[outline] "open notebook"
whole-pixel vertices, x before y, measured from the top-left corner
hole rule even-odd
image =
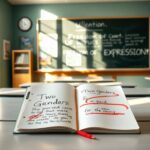
[[[94,84],[83,84],[75,88],[75,87],[66,83],[44,83],[32,85],[27,89],[21,109],[15,126],[14,133],[24,133],[37,132],[35,133],[44,132],[70,132],[80,130],[96,133],[139,133],[139,127],[135,118],[132,112],[121,87],[122,86],[102,86]]]

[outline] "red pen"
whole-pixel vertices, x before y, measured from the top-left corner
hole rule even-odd
[[[87,133],[84,131],[79,130],[78,132],[77,130],[77,134],[84,137],[91,139],[95,139],[97,138],[92,135],[88,133]]]

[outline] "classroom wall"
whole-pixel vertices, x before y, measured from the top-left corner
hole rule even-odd
[[[77,4],[57,4],[37,5],[18,5],[13,7],[13,27],[14,33],[13,40],[14,38],[13,44],[13,48],[18,50],[19,46],[19,37],[23,35],[32,35],[34,38],[34,53],[36,56],[36,24],[37,20],[41,15],[41,11],[43,10],[53,15],[55,15],[59,17],[89,17],[89,16],[93,17],[97,16],[98,17],[104,16],[108,17],[115,16],[150,16],[150,2],[118,2],[110,3],[106,2],[108,3],[103,3]],[[28,32],[23,32],[19,31],[17,27],[17,23],[18,19],[23,16],[27,16],[30,17],[33,22],[33,26],[31,30]]]
[[[11,42],[12,42],[12,12],[12,6],[6,2],[8,1],[6,0],[0,0],[0,87],[7,87],[11,86],[11,59],[9,60],[3,60],[3,40],[7,40]]]
[[[102,3],[76,4],[62,4],[32,5],[19,5],[13,6],[13,24],[12,28],[13,32],[13,36],[12,45],[13,49],[18,49],[20,48],[19,43],[19,37],[22,36],[33,36],[34,40],[33,44],[34,62],[34,70],[36,70],[36,24],[37,20],[41,15],[41,11],[43,10],[48,13],[60,17],[96,17],[94,16],[100,17],[123,16],[150,16],[150,2],[116,2],[110,3],[106,2],[108,3]],[[30,17],[33,22],[33,26],[31,30],[27,32],[21,32],[17,27],[17,20],[23,16],[27,16]]]

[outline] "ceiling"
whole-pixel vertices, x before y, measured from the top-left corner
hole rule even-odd
[[[10,3],[15,5],[20,4],[39,4],[54,3],[85,3],[100,2],[127,2],[131,1],[129,2],[133,1],[131,2],[142,1],[140,2],[146,1],[150,1],[150,0],[8,0]]]

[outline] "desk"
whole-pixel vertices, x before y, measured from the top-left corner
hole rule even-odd
[[[16,97],[10,98],[12,97],[1,97],[0,100],[0,114],[1,118],[6,118],[0,121],[0,150],[34,150],[32,149],[39,150],[77,150],[75,149],[84,150],[100,150],[98,149],[107,150],[111,150],[109,149],[116,150],[128,150],[126,149],[133,150],[149,150],[150,148],[150,120],[146,120],[143,117],[142,121],[138,120],[139,122],[139,126],[140,124],[142,134],[98,134],[94,135],[96,136],[98,140],[92,140],[73,134],[14,134],[12,133],[15,126],[15,121],[18,115],[23,99],[22,97],[14,98]],[[150,119],[150,110],[149,112],[150,104],[150,100],[149,98],[146,105],[142,105],[142,107],[135,105],[131,105],[131,108],[134,109],[133,113],[134,113],[137,119],[143,116],[138,116],[139,114],[139,109],[141,109],[141,111],[146,108],[147,105],[147,109],[146,116],[149,116],[149,119]],[[128,101],[136,101],[132,99]]]
[[[46,76],[45,82],[63,82],[67,83],[65,82],[70,83],[78,82],[81,83],[90,83],[105,82],[114,82],[115,80],[111,77],[96,77],[98,76],[94,77],[96,76],[79,77],[63,76],[59,77],[53,76],[47,75],[49,76]]]
[[[20,88],[0,88],[0,97],[20,97],[24,96],[24,95],[26,91],[26,89]]]
[[[109,83],[107,84],[112,84],[116,81],[112,78],[108,77],[63,77],[49,76],[51,77],[47,77],[47,79],[43,82],[46,83],[56,83],[60,82],[63,83],[68,83],[74,86],[77,86],[84,83],[100,83],[104,84]],[[41,82],[32,82],[30,83],[24,83],[19,85],[19,87],[24,88],[31,86],[31,84],[38,84]]]
[[[111,85],[109,86],[118,85],[122,85],[122,83],[120,82],[96,82],[98,83],[94,83],[98,85],[104,85],[106,86]],[[34,85],[42,83],[43,82],[31,82],[33,83],[28,83],[20,84],[19,87],[24,88],[31,87],[29,86]],[[69,82],[68,84],[72,85],[72,86],[76,87],[84,83],[78,82]],[[60,82],[62,83],[61,80]],[[59,81],[58,80],[58,82],[59,82]],[[44,85],[44,82],[43,83]],[[51,83],[51,82],[50,81],[50,83]],[[63,83],[64,83],[64,82],[63,81]],[[66,83],[67,83],[67,82],[66,81]]]
[[[150,81],[150,77],[145,77],[145,79]]]
[[[141,134],[97,134],[96,136],[98,140],[93,140],[87,139],[83,137],[71,134],[19,134],[13,135],[12,132],[15,125],[15,122],[0,122],[0,149],[3,150],[55,150],[149,150],[150,148],[150,131],[149,129],[150,123],[140,123],[143,127],[143,133]]]
[[[150,88],[123,88],[124,91],[127,98],[128,99],[131,106],[131,108],[135,116],[138,121],[144,121],[142,120],[150,121]],[[16,120],[18,114],[22,103],[23,101],[23,96],[15,97],[10,97],[10,94],[9,97],[1,97],[1,94],[0,96],[0,120]],[[9,91],[11,91],[10,88]],[[11,95],[14,96],[16,95]],[[139,97],[136,96],[138,95]],[[13,92],[13,89],[12,90]],[[9,109],[10,108],[12,109]]]
[[[127,97],[143,97],[150,96],[150,88],[141,88],[137,87],[135,88],[123,88],[123,90],[124,92]]]
[[[23,101],[23,97],[0,97],[0,121],[5,120],[10,121],[10,120],[14,121],[16,120],[18,115]],[[129,103],[131,106],[131,108],[135,116],[138,121],[150,121],[150,97],[145,97],[143,98],[137,98],[136,100],[132,98],[127,98],[129,99]],[[142,103],[139,103],[140,102]],[[9,109],[10,108],[12,109]]]
[[[23,97],[0,97],[0,121],[14,121],[16,120],[18,115],[23,101]]]

